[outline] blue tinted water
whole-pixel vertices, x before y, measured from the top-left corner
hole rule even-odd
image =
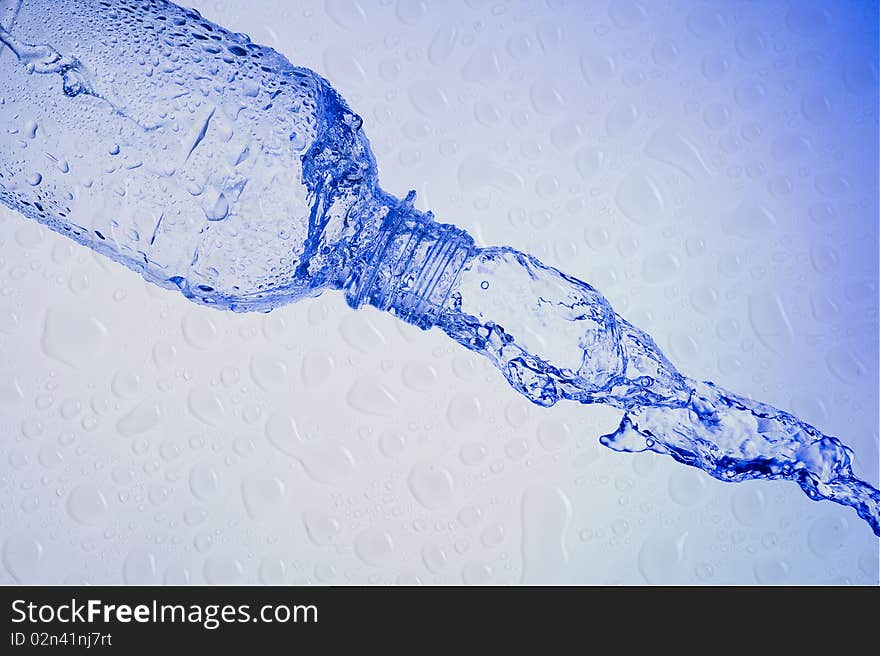
[[[328,82],[310,70],[296,67],[272,50],[165,1],[5,1],[0,12],[0,158],[0,202],[134,270],[153,283],[178,290],[194,302],[235,311],[267,311],[328,289],[342,290],[352,308],[372,304],[424,329],[438,327],[461,345],[490,359],[516,391],[545,408],[561,400],[608,404],[625,411],[619,428],[600,440],[613,450],[661,452],[724,481],[783,479],[795,481],[812,500],[827,499],[853,508],[880,536],[880,492],[853,475],[849,448],[786,412],[681,375],[647,334],[617,315],[606,299],[589,285],[510,248],[478,248],[466,233],[413,208],[413,194],[401,201],[379,188],[377,168],[360,120]]]

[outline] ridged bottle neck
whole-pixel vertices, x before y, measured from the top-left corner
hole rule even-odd
[[[436,223],[430,213],[421,213],[413,208],[414,191],[388,213],[374,245],[360,263],[359,270],[346,288],[347,301],[354,309],[366,304],[392,313],[399,318],[425,329],[433,326],[465,263],[474,252],[474,240],[464,231],[452,225]]]

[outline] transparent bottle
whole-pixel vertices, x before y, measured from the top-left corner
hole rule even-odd
[[[615,313],[605,298],[591,286],[510,248],[477,248],[468,234],[413,208],[413,193],[401,201],[379,188],[376,164],[358,117],[326,80],[309,70],[294,66],[278,53],[163,0],[29,0],[0,0],[0,202],[135,270],[152,283],[178,290],[195,302],[236,311],[266,311],[330,289],[343,291],[350,306],[372,305],[424,329],[438,327],[463,346],[489,358],[517,391],[542,407],[564,400],[615,405],[626,412],[617,431],[601,440],[619,451],[655,450],[727,481],[774,477],[796,481],[810,497],[851,505],[880,535],[880,493],[853,476],[849,448],[789,414],[680,374],[648,336]]]

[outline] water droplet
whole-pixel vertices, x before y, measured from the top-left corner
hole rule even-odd
[[[338,25],[344,29],[355,32],[362,30],[367,25],[367,18],[365,12],[357,0],[326,0],[325,5],[325,9],[328,16]]]
[[[657,283],[668,282],[676,277],[680,268],[680,264],[679,260],[673,253],[667,252],[655,252],[646,256],[643,262],[642,272],[642,276],[645,281],[649,283]]]
[[[298,430],[294,419],[291,415],[281,412],[276,412],[271,415],[267,421],[265,431],[267,437],[274,446],[284,453],[291,456],[296,456],[303,442]]]
[[[437,380],[437,372],[433,367],[425,363],[419,362],[405,364],[402,372],[402,376],[404,383],[416,392],[427,392],[432,390]]]
[[[476,48],[462,68],[461,73],[463,79],[469,82],[482,85],[489,85],[496,81],[501,75],[501,69],[498,56],[495,50],[487,46]]]
[[[749,200],[746,200],[739,204],[733,212],[722,214],[721,227],[729,234],[751,239],[764,238],[776,226],[776,218],[768,209]]]
[[[356,538],[354,544],[355,553],[365,564],[373,566],[379,566],[386,565],[390,563],[394,553],[394,544],[392,538],[386,531],[373,527],[361,532]]]
[[[251,375],[255,383],[264,390],[269,391],[276,389],[281,389],[287,382],[287,365],[276,357],[266,353],[255,353],[251,359],[250,369]]]
[[[755,577],[758,583],[765,585],[777,585],[783,583],[787,580],[790,569],[788,563],[780,558],[774,556],[762,558],[755,563],[754,570]]]
[[[487,449],[482,443],[470,441],[462,445],[458,455],[463,464],[470,466],[478,464],[484,460],[487,454]]]
[[[137,395],[140,390],[141,384],[140,374],[134,370],[128,369],[122,369],[115,374],[111,386],[112,391],[119,397],[123,399],[130,399]]]
[[[43,242],[44,230],[40,229],[39,225],[33,223],[29,223],[22,226],[15,231],[15,239],[18,244],[24,248],[34,249]]]
[[[82,309],[67,307],[53,307],[48,310],[45,318],[41,343],[44,351],[48,356],[63,363],[76,367],[91,364],[103,350],[108,331],[102,323],[95,318],[83,313]]]
[[[658,585],[681,583],[684,578],[684,571],[685,555],[688,544],[688,535],[686,532],[676,536],[658,534],[652,535],[645,540],[639,552],[638,559],[639,569],[645,579],[649,584]]]
[[[454,481],[451,473],[442,466],[423,463],[418,463],[411,469],[408,479],[409,488],[416,500],[427,509],[436,509],[443,506],[451,499],[454,489]]]
[[[692,506],[700,503],[704,499],[706,492],[706,483],[705,476],[702,472],[691,469],[680,469],[675,471],[670,475],[669,484],[669,493],[671,498],[674,502],[684,506]]]
[[[448,561],[448,557],[444,549],[434,544],[428,544],[423,547],[422,552],[422,559],[426,567],[430,572],[435,574],[441,571],[446,565]]]
[[[211,467],[205,464],[197,464],[191,468],[189,478],[189,486],[194,496],[203,501],[207,501],[213,498],[217,494],[218,488],[218,477],[216,471]]]
[[[414,25],[420,22],[427,12],[426,3],[422,0],[398,0],[396,7],[396,15],[401,22],[407,25]]]
[[[472,562],[467,564],[463,567],[462,574],[462,578],[465,583],[471,585],[486,585],[492,582],[492,569],[489,564],[476,562]]]
[[[73,519],[83,525],[90,526],[101,524],[104,520],[108,510],[107,500],[98,486],[89,482],[72,489],[67,501],[67,511]]]
[[[280,585],[284,583],[286,567],[284,561],[279,558],[266,556],[261,560],[258,574],[260,582],[265,585]]]
[[[504,529],[502,525],[498,524],[494,524],[486,527],[481,534],[481,543],[487,548],[494,548],[501,544],[504,538]]]
[[[726,22],[720,12],[708,6],[698,6],[691,11],[687,18],[687,25],[692,34],[698,38],[703,39],[715,39],[724,31]]]
[[[155,344],[152,351],[154,363],[156,364],[157,368],[162,369],[169,366],[175,362],[177,357],[177,349],[172,345],[166,342],[160,341]]]
[[[639,172],[632,172],[619,183],[615,197],[618,206],[623,214],[639,225],[645,226],[659,222],[664,218],[665,210],[665,202],[657,181],[649,175]]]
[[[258,520],[265,517],[281,507],[285,494],[285,486],[279,479],[254,474],[247,477],[242,481],[241,492],[243,501],[246,509],[251,518]]]
[[[397,410],[397,399],[381,384],[362,378],[356,381],[348,391],[347,400],[350,406],[366,415],[383,416],[393,416]]]
[[[809,529],[807,541],[810,549],[819,558],[826,559],[833,556],[847,545],[851,534],[849,522],[843,517],[836,516],[821,518],[813,522]]]
[[[173,565],[166,569],[163,578],[163,583],[166,585],[181,586],[190,584],[190,574],[188,569],[179,566]]]
[[[216,196],[213,198],[213,202],[204,208],[205,213],[207,220],[212,222],[221,221],[227,218],[230,209],[228,200],[226,196],[223,192],[217,192]]]
[[[150,430],[159,424],[162,416],[161,408],[159,404],[152,400],[148,399],[143,401],[118,421],[117,426],[117,431],[124,436],[129,437],[143,433]]]
[[[776,353],[784,352],[789,346],[794,338],[794,332],[786,309],[780,296],[769,292],[754,292],[749,298],[749,316],[755,335],[767,348]]]
[[[465,528],[471,528],[477,525],[482,519],[483,512],[477,506],[469,505],[461,509],[457,515],[457,518],[460,524]]]
[[[826,8],[808,3],[793,3],[790,8],[786,16],[786,25],[794,34],[802,36],[815,36],[826,30],[831,23],[831,15]]]
[[[24,399],[24,393],[17,379],[7,372],[3,372],[0,376],[0,408],[10,408]]]
[[[182,330],[184,337],[189,344],[195,348],[204,349],[208,348],[217,340],[218,334],[217,328],[206,312],[203,309],[189,310],[182,319]]]
[[[641,25],[647,17],[647,13],[642,3],[635,0],[616,0],[609,5],[608,12],[609,17],[616,26],[621,29],[633,29]]]
[[[457,395],[451,399],[447,412],[447,417],[450,424],[454,430],[463,431],[470,429],[480,420],[482,412],[481,405],[478,399],[472,396]]]
[[[406,445],[405,438],[397,432],[384,432],[379,438],[379,448],[383,455],[389,458],[395,458],[402,454]]]
[[[561,572],[561,568],[569,560],[566,545],[566,533],[570,524],[572,511],[570,501],[563,491],[557,487],[539,485],[531,487],[523,494],[521,505],[523,569],[522,582],[528,584],[540,583],[545,584],[554,582]]]
[[[645,154],[652,158],[674,166],[686,174],[693,180],[700,180],[712,175],[702,155],[694,143],[687,139],[680,133],[667,128],[661,128],[654,132],[644,149]]]
[[[233,557],[229,556],[223,556],[211,555],[206,558],[203,569],[203,572],[206,582],[213,585],[234,585],[240,583],[243,576],[243,568],[241,563]]]
[[[584,146],[577,150],[575,157],[575,165],[578,172],[584,180],[588,180],[592,178],[601,170],[604,159],[604,152],[593,146]]]
[[[157,572],[157,568],[155,555],[151,552],[141,548],[137,548],[129,553],[123,564],[123,578],[126,583],[132,585],[148,585],[156,583]]]
[[[301,369],[301,376],[304,386],[311,388],[319,386],[328,379],[334,369],[334,362],[331,356],[326,353],[313,351],[306,354],[303,358]]]
[[[336,485],[348,478],[354,470],[355,466],[354,458],[351,452],[339,442],[332,440],[325,440],[320,442],[310,443],[301,448],[299,456],[307,473],[315,480],[321,483]]]
[[[3,546],[3,562],[7,570],[15,582],[19,584],[29,584],[34,583],[38,580],[42,564],[44,550],[42,544],[32,537],[20,535],[13,535],[6,539]]]
[[[537,432],[538,440],[542,447],[548,451],[555,451],[563,447],[569,440],[571,433],[569,426],[565,423],[557,420],[544,420],[538,425]]]
[[[193,416],[205,423],[212,426],[221,426],[225,418],[225,409],[219,397],[210,389],[206,387],[198,387],[191,389],[188,398],[188,406]]]
[[[341,526],[339,522],[336,518],[326,514],[312,511],[308,511],[303,514],[303,520],[308,535],[314,544],[320,547],[328,545],[338,536],[341,531]]]
[[[539,114],[546,115],[557,114],[565,105],[565,101],[561,93],[553,83],[543,79],[540,79],[531,85],[530,94],[532,105]]]
[[[428,59],[430,63],[436,66],[446,61],[452,53],[455,47],[458,35],[458,31],[455,25],[446,25],[437,30],[428,47]]]

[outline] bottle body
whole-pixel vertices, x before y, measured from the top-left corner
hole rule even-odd
[[[375,164],[357,118],[325,80],[308,70],[294,67],[282,56],[169,3],[100,3],[72,0],[12,4],[7,0],[0,40],[0,124],[10,128],[0,132],[0,202],[136,270],[153,283],[178,288],[193,300],[236,310],[267,309],[342,283],[348,262],[375,233],[375,223],[392,200],[377,189]]]

